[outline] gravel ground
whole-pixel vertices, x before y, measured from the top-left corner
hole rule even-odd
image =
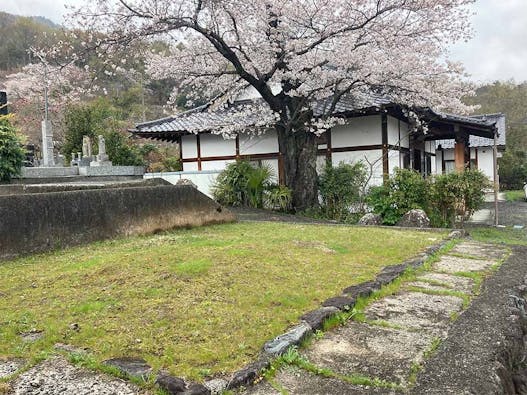
[[[88,395],[92,394],[103,395],[127,395],[146,394],[143,390],[134,385],[119,379],[102,374],[89,371],[76,367],[70,364],[62,357],[56,357],[45,361],[35,366],[22,374],[10,384],[10,389],[8,394],[19,395],[53,395],[57,394],[68,395]]]
[[[315,219],[298,215],[294,215],[270,211],[268,210],[239,207],[229,207],[229,210],[235,214],[240,221],[266,221],[275,222],[298,223],[330,224],[336,224],[336,221],[332,221],[320,219]]]

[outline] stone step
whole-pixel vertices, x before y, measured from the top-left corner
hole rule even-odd
[[[285,390],[290,395],[304,395],[308,394],[313,395],[393,395],[401,393],[391,389],[354,385],[342,380],[317,375],[295,367],[285,367],[279,371],[273,379],[276,387]],[[267,382],[265,381],[243,392],[246,395],[282,395],[282,393]]]
[[[472,293],[475,283],[471,278],[456,276],[451,274],[432,272],[427,272],[420,275],[415,279],[418,281],[424,281],[428,280],[440,282],[448,285],[450,289],[457,291],[463,292],[468,294]]]
[[[447,255],[443,255],[439,261],[434,263],[432,267],[435,271],[450,273],[465,272],[473,272],[484,271],[490,269],[498,261],[487,259],[478,259],[464,258],[455,256]]]
[[[508,254],[508,250],[504,248],[499,246],[475,242],[466,241],[458,244],[448,253],[457,254],[461,254],[484,259],[488,259],[499,260],[504,258]]]
[[[404,291],[395,295],[384,298],[374,302],[365,309],[365,315],[368,320],[381,320],[391,325],[414,331],[418,330],[425,331],[439,337],[444,337],[448,326],[451,321],[452,314],[461,311],[463,306],[463,299],[455,296],[445,295],[434,295],[418,292],[408,292]]]
[[[323,338],[313,343],[311,347],[301,351],[301,355],[319,368],[326,368],[335,373],[346,375],[360,374],[372,378],[380,378],[384,380],[401,384],[405,384],[410,369],[413,363],[421,361],[422,355],[433,340],[432,334],[411,332],[354,322],[350,322],[345,325],[325,334]]]

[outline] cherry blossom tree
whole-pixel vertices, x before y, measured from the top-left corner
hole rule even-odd
[[[86,5],[71,13],[70,22],[73,27],[86,29],[98,37],[96,46],[101,56],[110,56],[135,42],[147,39],[167,41],[170,50],[149,56],[149,71],[153,78],[175,77],[181,80],[180,88],[199,93],[200,98],[207,97],[217,106],[222,106],[250,87],[261,97],[246,109],[247,114],[257,118],[260,130],[271,127],[277,130],[280,151],[284,158],[285,182],[293,191],[293,204],[297,210],[314,205],[317,201],[316,174],[316,136],[339,122],[333,115],[342,97],[352,98],[359,106],[372,92],[388,96],[393,101],[406,106],[427,106],[461,112],[467,109],[459,99],[471,89],[463,81],[462,66],[448,61],[448,44],[470,38],[467,6],[476,0],[170,0],[86,0]],[[233,117],[233,123],[225,126],[218,132],[229,134],[245,131],[247,125]],[[326,104],[314,114],[313,104],[316,100]]]
[[[63,65],[54,65],[45,60],[41,62],[25,65],[19,72],[6,76],[5,87],[10,101],[17,116],[17,123],[26,135],[35,142],[40,138],[40,123],[44,118],[46,109],[45,96],[47,91],[48,102],[47,107],[50,119],[59,132],[58,138],[60,139],[63,112],[68,104],[77,102],[88,96],[94,88],[89,72],[70,63]]]

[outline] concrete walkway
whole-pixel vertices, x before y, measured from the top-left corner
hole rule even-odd
[[[352,320],[326,333],[306,348],[298,351],[295,361],[280,368],[272,379],[264,380],[254,387],[248,389],[242,394],[249,395],[300,394],[304,395],[341,394],[392,394],[405,393],[409,391],[423,362],[447,336],[454,319],[465,309],[478,290],[475,281],[500,263],[508,254],[507,248],[467,241],[463,241],[417,276],[414,281],[404,283],[396,293],[374,301],[365,308],[363,317],[357,321]]]

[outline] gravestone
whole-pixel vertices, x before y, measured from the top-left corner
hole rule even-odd
[[[88,136],[83,136],[82,153],[83,154],[82,158],[79,163],[79,166],[90,166],[90,165],[93,160],[92,151],[92,145],[91,138]]]
[[[89,166],[112,166],[112,162],[110,161],[108,156],[106,153],[105,139],[102,135],[98,135],[98,147],[99,149],[97,157],[96,155],[96,160],[91,162]]]

